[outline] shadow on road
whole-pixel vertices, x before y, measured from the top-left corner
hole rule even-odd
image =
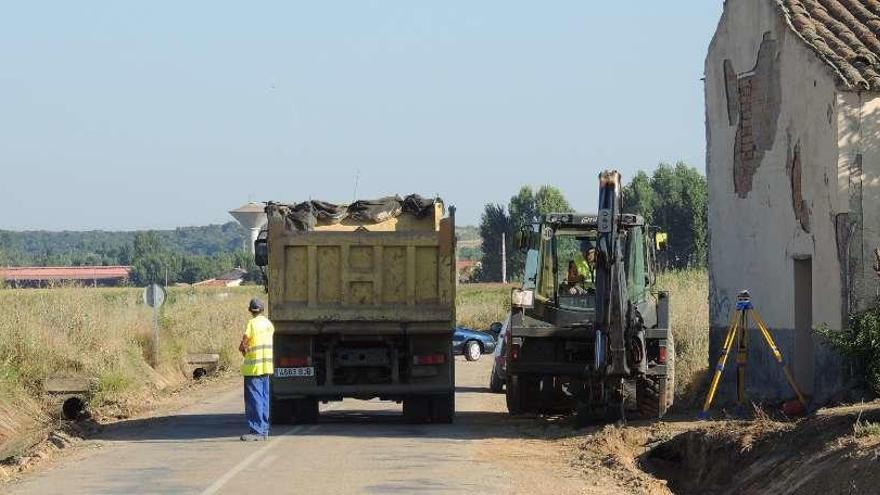
[[[478,386],[456,386],[456,392],[463,393],[467,392],[480,393],[486,393],[488,394],[493,393],[488,387]]]
[[[549,436],[557,438],[582,434],[586,431],[571,428],[569,419],[559,417],[511,416],[505,412],[467,411],[457,411],[454,424],[409,424],[398,409],[363,410],[359,409],[336,409],[328,411],[322,411],[319,423],[298,428],[287,425],[278,425],[272,428],[277,433],[288,431],[292,435],[393,438],[429,438],[469,440],[499,438],[541,438]],[[94,439],[106,441],[225,441],[234,440],[247,429],[243,414],[221,414],[187,414],[163,416],[152,418],[127,420],[101,427]]]

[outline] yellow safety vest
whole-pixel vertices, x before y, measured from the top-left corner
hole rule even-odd
[[[259,376],[272,374],[274,370],[273,365],[273,341],[274,327],[267,317],[260,315],[253,318],[248,322],[245,334],[248,339],[248,350],[244,357],[244,360],[241,366],[241,372],[243,376]]]
[[[578,258],[575,262],[578,272],[584,279],[584,283],[594,283],[592,271],[586,259],[579,255]]]

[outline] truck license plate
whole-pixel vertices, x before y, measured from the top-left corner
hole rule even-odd
[[[297,368],[275,368],[275,376],[280,378],[287,377],[310,377],[314,376],[314,367],[301,367]]]

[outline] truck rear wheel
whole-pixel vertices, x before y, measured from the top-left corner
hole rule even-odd
[[[454,392],[446,395],[433,397],[430,402],[430,409],[431,421],[435,423],[440,423],[447,424],[453,422],[455,407],[455,396]]]
[[[423,397],[412,397],[403,400],[403,415],[407,422],[415,424],[425,423],[429,421],[431,417],[431,402],[429,398]]]
[[[317,423],[319,416],[319,404],[318,399],[306,398],[296,400],[294,407],[294,421],[299,424],[306,424]]]
[[[671,407],[674,401],[675,385],[675,354],[674,343],[670,335],[667,346],[666,376],[647,376],[638,379],[636,394],[639,411],[642,417],[646,419],[661,419]]]
[[[293,416],[294,404],[292,400],[280,400],[272,399],[270,407],[270,423],[276,425],[291,424],[293,421]]]

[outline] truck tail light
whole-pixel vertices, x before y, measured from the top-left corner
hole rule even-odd
[[[665,344],[664,345],[660,345],[659,349],[658,358],[658,364],[665,365],[667,361],[667,348]]]
[[[520,337],[515,337],[510,339],[510,358],[512,361],[518,359],[520,354],[523,339]]]
[[[510,356],[511,360],[516,360],[519,358],[520,348],[521,347],[519,343],[513,343],[515,344],[511,344],[510,351]]]
[[[435,365],[444,364],[446,361],[446,354],[432,354],[430,355],[417,355],[413,356],[413,365]]]
[[[312,358],[309,356],[299,356],[297,357],[282,357],[278,359],[278,367],[307,367],[312,365]]]

